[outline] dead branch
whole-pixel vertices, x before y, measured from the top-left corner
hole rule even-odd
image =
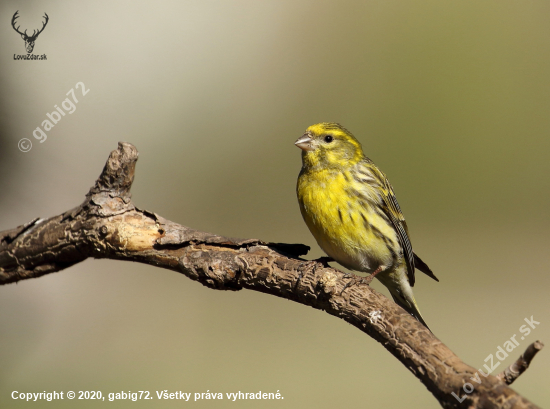
[[[545,346],[541,341],[537,340],[529,346],[526,350],[516,361],[503,371],[496,376],[508,385],[512,384],[529,366],[534,356]]]
[[[135,261],[176,271],[213,289],[234,291],[244,289],[259,291],[295,301],[325,311],[350,323],[379,342],[417,377],[445,408],[536,408],[536,406],[509,388],[501,378],[490,375],[480,376],[475,369],[461,361],[453,352],[417,321],[394,303],[368,286],[361,284],[346,286],[350,280],[341,272],[316,262],[300,259],[310,248],[301,244],[268,243],[252,239],[246,240],[224,237],[194,230],[169,221],[154,213],[139,209],[132,204],[130,191],[138,155],[136,148],[129,143],[119,143],[118,149],[112,152],[100,176],[81,205],[60,215],[44,220],[36,219],[22,226],[0,233],[0,284],[7,284],[63,270],[90,257]],[[528,363],[534,354],[529,357],[526,352],[524,359]],[[473,390],[465,388],[467,384],[473,385]]]

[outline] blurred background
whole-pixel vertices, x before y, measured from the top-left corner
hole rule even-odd
[[[494,373],[509,365],[537,338],[550,344],[550,235],[550,161],[550,3],[544,0],[305,1],[101,1],[89,2],[4,0],[0,5],[2,48],[0,55],[0,230],[13,228],[34,218],[55,216],[81,203],[119,141],[133,142],[140,152],[132,193],[135,204],[181,224],[216,234],[311,245],[310,259],[323,255],[300,217],[294,187],[301,164],[300,151],[292,144],[310,124],[325,121],[340,122],[357,136],[369,157],[389,176],[407,220],[414,248],[440,279],[439,284],[419,273],[414,294],[433,332],[468,364],[481,369],[486,358],[516,334],[520,344]],[[252,291],[216,292],[171,271],[125,262],[90,259],[67,270],[0,288],[0,404],[1,408],[51,407],[52,403],[11,400],[11,392],[75,391],[134,392],[141,390],[178,392],[281,392],[284,401],[239,401],[238,407],[327,408],[352,406],[427,408],[440,407],[425,387],[380,345],[347,323],[312,308]],[[550,350],[543,350],[513,388],[538,405],[550,406]],[[34,55],[47,54],[47,61],[14,61],[14,55],[26,54],[24,42],[9,24],[18,9],[20,29],[39,29],[45,11],[50,21],[36,41]],[[42,143],[32,134],[73,88],[78,101],[73,112],[62,117]],[[110,402],[117,407],[181,407],[181,401]],[[54,407],[96,408],[102,402],[57,400]],[[531,315],[540,324],[521,341],[519,329]],[[203,407],[228,407],[236,403],[204,400],[193,404]],[[17,148],[22,137],[33,142],[28,153]],[[374,282],[375,288],[387,295],[386,288]],[[81,81],[88,93],[82,96]]]

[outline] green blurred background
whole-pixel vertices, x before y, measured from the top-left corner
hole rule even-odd
[[[310,124],[323,121],[341,122],[361,140],[367,154],[390,178],[410,227],[414,250],[434,269],[440,284],[420,274],[414,291],[420,308],[435,334],[467,363],[477,368],[523,326],[526,316],[541,323],[495,371],[509,365],[536,338],[550,343],[549,167],[550,137],[550,4],[547,0],[225,1],[169,1],[21,2],[5,0],[0,5],[2,47],[0,65],[0,231],[36,218],[53,216],[80,204],[119,140],[134,143],[140,152],[133,192],[135,204],[179,223],[218,234],[283,242],[300,242],[313,246],[309,258],[323,255],[300,217],[294,189],[302,160],[294,142]],[[246,392],[282,392],[284,401],[204,401],[189,403],[199,407],[276,407],[287,408],[380,407],[436,408],[440,406],[423,385],[379,344],[343,321],[302,305],[251,291],[215,292],[178,274],[148,266],[107,260],[88,260],[65,271],[0,288],[0,408],[97,408],[106,404],[93,401],[22,402],[10,399],[11,392],[100,390],[104,393],[125,391]],[[550,351],[544,350],[512,387],[540,406],[550,406]],[[81,98],[73,114],[64,116],[41,144],[31,133],[80,81],[90,92]],[[21,28],[40,28],[44,11],[51,19],[36,41],[34,54],[47,54],[47,61],[15,61],[13,54],[25,54],[24,42],[9,24],[17,9]],[[182,407],[182,401],[111,402],[112,407]],[[32,150],[24,154],[17,147],[21,137],[32,140]]]

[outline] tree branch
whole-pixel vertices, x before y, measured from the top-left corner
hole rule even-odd
[[[526,350],[516,361],[503,371],[496,376],[508,385],[512,384],[529,366],[534,356],[545,346],[541,341],[537,340],[529,346]]]
[[[22,226],[0,233],[0,285],[37,277],[65,269],[90,257],[135,261],[176,271],[212,289],[237,291],[244,288],[278,296],[323,310],[350,323],[379,342],[420,380],[445,408],[535,408],[537,407],[508,387],[504,381],[492,375],[480,376],[475,369],[465,364],[446,346],[421,324],[394,303],[365,284],[348,285],[350,280],[344,273],[313,261],[306,261],[297,257],[307,253],[310,247],[300,244],[269,243],[253,239],[246,240],[224,237],[194,230],[169,221],[154,213],[136,208],[131,200],[130,189],[133,181],[138,152],[132,144],[120,143],[118,149],[112,152],[100,176],[81,205],[61,215],[44,220],[36,219]],[[474,385],[474,390],[464,389],[466,382]]]

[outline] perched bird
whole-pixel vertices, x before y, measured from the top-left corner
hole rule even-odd
[[[348,269],[369,273],[368,283],[374,276],[387,287],[396,303],[427,327],[417,305],[411,288],[415,283],[415,267],[439,282],[428,266],[413,252],[405,220],[388,179],[363,152],[361,144],[347,129],[336,123],[320,123],[307,128],[306,133],[294,143],[302,150],[302,168],[297,181],[297,194],[302,216],[319,245],[327,255]]]

